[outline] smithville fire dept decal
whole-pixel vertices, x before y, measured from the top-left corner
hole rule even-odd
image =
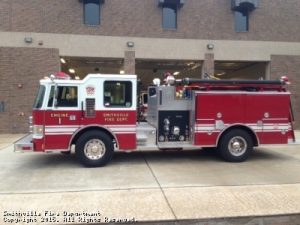
[[[129,117],[129,114],[127,113],[104,113],[103,115],[105,123],[106,122],[127,122]]]

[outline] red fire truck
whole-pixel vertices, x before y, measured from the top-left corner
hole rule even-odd
[[[161,86],[158,81],[155,85],[149,87],[148,92],[147,122],[137,122],[137,75],[89,74],[82,80],[72,80],[60,73],[58,77],[53,75],[40,81],[40,87],[33,108],[33,114],[30,120],[32,133],[15,143],[15,152],[69,152],[74,149],[78,160],[87,167],[102,166],[111,160],[115,151],[160,150],[216,148],[224,160],[232,162],[241,162],[247,159],[254,147],[266,144],[286,144],[296,142],[293,127],[293,115],[291,106],[290,95],[286,88],[287,80],[269,81],[227,80],[175,79],[171,77]]]

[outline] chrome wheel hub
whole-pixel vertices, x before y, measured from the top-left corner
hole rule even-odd
[[[106,151],[106,149],[105,145],[101,140],[97,139],[91,139],[85,144],[84,149],[84,153],[86,157],[92,160],[97,160],[103,157]]]
[[[246,140],[242,137],[241,136],[237,136],[230,139],[228,146],[229,151],[232,155],[236,156],[240,156],[244,154],[246,152],[247,148],[247,144]]]

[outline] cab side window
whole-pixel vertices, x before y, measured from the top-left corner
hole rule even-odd
[[[55,105],[57,107],[77,107],[78,105],[78,88],[75,86],[58,86],[56,92],[56,97],[57,101]],[[55,88],[56,87],[52,86],[50,92],[48,104],[48,107],[50,107],[54,104],[53,103]]]
[[[107,107],[121,107],[128,108],[132,106],[132,83],[129,81],[105,81],[104,84],[104,106]]]
[[[78,96],[77,87],[71,86],[59,86],[57,92],[57,106],[60,107],[77,107],[78,105]]]

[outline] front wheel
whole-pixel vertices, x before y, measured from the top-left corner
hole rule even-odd
[[[229,162],[242,162],[246,160],[249,156],[253,149],[253,141],[249,133],[244,130],[240,129],[234,129],[229,131],[221,138],[221,139],[218,146],[218,149],[223,159]]]
[[[84,133],[78,140],[75,148],[76,156],[80,162],[84,165],[88,167],[96,167],[103,166],[109,162],[112,159],[114,147],[113,148],[113,143],[110,137],[106,134],[100,131],[91,131]]]

